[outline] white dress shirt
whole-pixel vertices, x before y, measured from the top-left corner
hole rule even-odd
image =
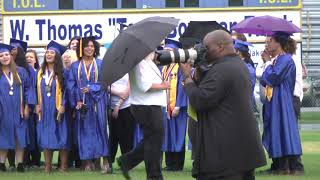
[[[115,82],[111,85],[111,90],[122,91],[123,91],[127,88],[128,88],[129,81],[129,77],[128,74],[127,74],[122,77],[122,78]],[[120,98],[120,97],[115,95],[111,95],[111,108],[114,109],[116,104],[119,102]],[[127,98],[122,104],[119,109],[123,109],[129,107],[130,105],[129,99]]]
[[[129,77],[131,89],[131,92],[129,97],[130,101],[131,104],[136,105],[151,105],[166,106],[166,94],[165,90],[153,90],[149,91],[153,83],[158,83],[158,84],[162,83],[162,76],[160,71],[156,65],[151,59],[152,59],[152,57],[148,57],[143,60],[137,65],[129,73]]]
[[[300,101],[302,101],[303,97],[303,76],[302,63],[300,58],[295,58],[293,57],[294,62],[296,67],[296,78],[294,92],[294,96],[299,97]]]

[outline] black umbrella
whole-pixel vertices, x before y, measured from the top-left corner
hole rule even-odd
[[[221,25],[215,21],[190,21],[190,22],[184,33],[181,35],[179,40],[184,48],[188,48],[193,46],[197,43],[202,42],[202,41],[206,34],[212,31],[222,29],[220,30],[224,30],[229,33],[230,32]]]
[[[119,79],[128,72],[137,64],[150,53],[155,50],[160,43],[178,24],[179,20],[174,18],[166,17],[151,17],[143,20],[129,27],[121,32],[112,43],[110,49],[108,49],[103,59],[102,68],[102,81],[105,85],[109,85]]]

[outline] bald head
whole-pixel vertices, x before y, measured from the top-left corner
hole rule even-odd
[[[211,32],[206,35],[203,41],[204,45],[207,47],[208,51],[208,60],[214,61],[213,60],[223,57],[227,55],[234,54],[235,52],[234,48],[233,47],[233,41],[232,36],[225,31],[221,30],[216,30]]]
[[[208,38],[208,41],[212,43],[222,44],[225,45],[229,45],[233,46],[233,40],[231,35],[225,31],[221,30],[215,30],[217,31],[213,31],[209,33],[205,36],[205,39]]]

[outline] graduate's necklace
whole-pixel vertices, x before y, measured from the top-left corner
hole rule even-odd
[[[169,78],[171,75],[172,70],[173,70],[176,65],[176,63],[174,64],[172,64],[166,67],[164,74],[164,80],[169,81],[167,80],[171,80]]]
[[[13,74],[9,72],[9,77],[6,73],[5,71],[4,74],[8,82],[10,87],[9,94],[11,96],[13,96],[14,92],[13,91]]]
[[[94,82],[97,82],[98,80],[98,67],[95,59],[94,57],[89,67],[89,69],[88,71],[87,65],[84,59],[79,63],[78,70],[78,80],[80,80],[82,72],[81,68],[82,66],[85,72],[87,81],[90,81],[90,76],[93,68],[94,80]]]
[[[94,60],[92,60],[90,66],[89,67],[89,71],[87,67],[89,66],[87,65],[85,60],[83,60],[83,65],[84,67],[87,80],[90,81],[90,76],[94,62]]]
[[[49,75],[48,67],[47,69],[46,67],[46,71],[44,75],[43,76],[43,77],[45,81],[45,90],[48,97],[52,96],[51,95],[51,86],[53,79],[54,71],[52,70]]]

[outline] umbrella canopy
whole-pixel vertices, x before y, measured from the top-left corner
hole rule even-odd
[[[239,33],[246,33],[260,35],[271,35],[275,32],[279,31],[281,32],[285,32],[291,34],[301,32],[301,31],[302,30],[292,23],[284,19],[266,15],[266,16],[251,17],[244,20],[240,22],[236,25],[231,28],[233,30]]]
[[[129,27],[121,32],[112,43],[110,47],[107,51],[103,59],[102,70],[102,81],[105,85],[109,85],[119,79],[128,72],[144,58],[150,53],[155,50],[162,40],[164,40],[167,35],[178,25],[179,20],[174,18],[166,17],[151,17],[143,20]]]
[[[206,34],[212,31],[221,29],[226,31],[228,32],[230,32],[221,25],[215,21],[190,21],[190,22],[184,33],[183,33],[179,39],[179,40],[184,48],[188,48],[193,46],[198,43],[202,42],[202,41]]]

